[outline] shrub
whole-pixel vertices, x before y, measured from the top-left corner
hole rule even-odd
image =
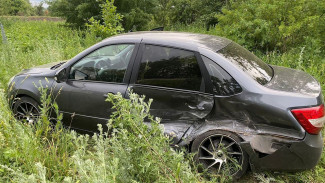
[[[309,37],[322,41],[321,45],[324,50],[325,43],[325,18],[324,13],[325,5],[325,1],[311,0],[297,0],[293,1],[281,0],[232,0],[229,6],[224,7],[222,11],[224,13],[218,15],[219,25],[216,27],[221,34],[234,40],[241,44],[245,44],[249,48],[254,49],[258,48],[264,51],[269,51],[278,50],[285,51],[298,45],[303,45]]]
[[[123,31],[124,30],[121,25],[122,16],[118,13],[116,13],[116,8],[114,5],[114,0],[106,0],[106,3],[105,3],[99,6],[101,6],[101,14],[103,21],[102,23],[100,20],[95,20],[93,17],[89,19],[89,23],[86,24],[90,31],[91,32],[102,38],[111,37],[109,36],[115,35]]]

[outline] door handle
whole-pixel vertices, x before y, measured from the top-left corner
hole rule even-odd
[[[103,95],[104,98],[107,98],[108,96],[108,94],[112,94],[115,95],[115,93],[113,92],[108,92],[108,93]]]

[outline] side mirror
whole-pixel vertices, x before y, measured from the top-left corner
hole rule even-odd
[[[66,82],[68,78],[67,75],[67,70],[68,69],[64,68],[60,70],[56,73],[54,78],[56,82],[60,83],[62,82]]]

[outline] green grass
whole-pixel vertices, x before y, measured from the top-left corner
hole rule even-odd
[[[24,21],[17,19],[0,18],[0,22],[4,25],[6,35],[8,40],[8,44],[0,44],[0,87],[4,87],[9,78],[16,74],[23,69],[29,68],[38,65],[69,59],[95,43],[99,41],[93,36],[83,31],[78,31],[65,27],[62,22],[54,22]]]
[[[33,180],[40,182],[43,178],[54,182],[62,182],[65,178],[66,182],[85,182],[91,178],[99,178],[109,171],[111,176],[104,180],[118,181],[117,177],[122,177],[126,180],[134,179],[140,182],[156,180],[158,175],[163,176],[156,182],[169,182],[168,176],[164,176],[163,171],[158,174],[159,170],[152,165],[153,160],[147,162],[143,152],[138,149],[148,146],[147,142],[142,142],[141,147],[130,144],[130,148],[136,149],[139,157],[129,156],[129,152],[122,152],[123,146],[117,146],[117,142],[96,140],[97,139],[88,140],[87,136],[79,136],[74,133],[60,129],[44,136],[44,130],[47,126],[35,129],[21,124],[14,119],[9,109],[4,93],[9,79],[23,69],[29,68],[38,65],[69,59],[98,41],[95,37],[85,31],[73,30],[67,27],[61,22],[33,21],[25,21],[16,19],[0,18],[0,22],[4,25],[8,40],[8,44],[0,43],[0,164],[5,166],[0,166],[0,181],[8,181],[17,182],[21,180],[33,182]],[[267,63],[305,70],[320,81],[325,95],[325,54],[317,48],[317,44],[312,41],[281,54],[277,52],[262,53],[251,49]],[[315,169],[298,173],[260,173],[256,174],[250,173],[243,178],[242,182],[266,182],[272,180],[276,182],[325,182],[325,155],[323,154],[321,160]],[[164,161],[171,163],[172,169],[175,177],[192,182],[204,182],[200,174],[186,166],[190,164],[186,159],[181,158],[180,154],[174,154],[168,150],[165,151],[169,153]],[[138,171],[150,172],[151,180],[139,177],[135,179],[136,171],[127,170],[127,164],[123,157],[136,162],[141,162],[141,166],[133,168]],[[198,26],[175,26],[168,29],[174,30],[219,35],[215,28],[208,32]],[[116,143],[115,151],[109,151],[99,145]],[[110,158],[112,154],[119,159],[103,159],[102,153]],[[108,169],[103,172],[97,172],[95,167],[103,167]],[[168,161],[183,162],[182,166]],[[109,169],[109,167],[119,167],[118,170]],[[106,161],[111,166],[103,166]],[[156,143],[150,145],[159,147]],[[128,136],[119,136],[123,139]],[[45,124],[48,119],[44,119]],[[150,156],[146,158],[154,158]]]

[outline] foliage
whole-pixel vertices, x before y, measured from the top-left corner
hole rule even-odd
[[[164,27],[168,25],[169,23],[169,14],[168,14],[171,8],[171,4],[172,0],[160,0],[156,1],[158,2],[154,10],[153,20],[154,20],[157,25]]]
[[[100,6],[103,2],[103,0],[91,0],[93,1],[85,0],[49,0],[48,2],[49,6],[49,10],[51,15],[54,16],[64,17],[65,18],[67,23],[73,26],[82,28],[84,27],[86,22],[92,17],[96,20],[100,20]]]
[[[189,0],[171,0],[170,6],[169,17],[171,22],[169,22],[173,25],[177,23],[184,24],[189,25],[187,24],[198,23],[204,25],[208,30],[210,26],[214,26],[218,21],[216,17],[216,14],[221,11],[221,8],[226,5],[226,0],[215,1],[209,0],[202,0],[198,1],[198,0],[193,1]]]
[[[149,1],[145,0],[116,0],[112,3],[117,7],[117,12],[123,16],[122,23],[124,29],[128,31],[130,30],[134,31],[149,30],[153,28],[178,23],[185,23],[187,24],[195,22],[199,23],[202,22],[208,28],[215,25],[217,22],[216,14],[221,10],[222,6],[226,4],[226,0],[217,1],[207,0],[197,0],[193,1],[189,0],[153,0]],[[100,12],[93,11],[89,9],[90,3],[83,0],[51,0],[49,9],[53,15],[59,16],[67,18],[66,22],[83,28],[83,23],[91,17],[93,17],[97,22],[101,20]],[[94,2],[93,6],[98,8],[106,2],[103,0],[99,0]],[[75,17],[83,17],[83,20]]]
[[[89,21],[89,25],[88,23],[86,24],[90,31],[96,35],[101,37],[102,38],[111,37],[109,36],[115,35],[123,31],[123,29],[121,26],[120,21],[122,20],[122,16],[118,13],[116,13],[116,8],[113,3],[114,3],[114,0],[106,0],[106,3],[102,4],[101,7],[101,16],[103,20],[102,24],[100,20],[96,20],[92,17]]]
[[[18,15],[22,16],[22,15],[26,16],[34,14],[33,13],[33,9],[29,1],[30,0],[0,0],[0,16],[5,15]]]
[[[43,2],[40,3],[36,6],[34,7],[35,11],[35,14],[39,16],[44,16],[46,12],[44,7],[43,6]]]
[[[296,1],[279,0],[275,1],[271,0],[235,0],[230,1],[230,5],[223,8],[223,14],[219,14],[217,17],[219,21],[217,28],[220,34],[228,37],[241,44],[245,44],[248,48],[255,49],[260,49],[263,51],[272,51],[276,50],[285,51],[298,45],[302,45],[309,39],[322,40],[320,45],[324,50],[325,36],[325,1],[311,0],[294,0]]]
[[[40,179],[46,179],[45,174],[49,177],[60,177],[68,175],[70,165],[68,157],[72,150],[77,148],[70,140],[73,134],[62,128],[61,123],[62,116],[58,115],[55,126],[50,126],[51,123],[48,117],[50,110],[58,114],[58,108],[56,104],[51,102],[50,95],[47,95],[48,89],[44,87],[39,82],[42,104],[40,120],[34,126],[30,124],[18,122],[13,118],[5,98],[3,91],[0,92],[1,122],[0,134],[2,134],[4,144],[2,145],[0,153],[0,175],[0,182],[7,182],[11,180],[18,182],[29,180],[30,181]]]
[[[151,1],[143,0],[115,0],[114,4],[117,8],[117,12],[123,15],[123,19],[122,24],[125,30],[129,31],[130,30],[134,31],[149,30],[152,28],[153,20],[153,15],[155,11],[155,7],[157,7],[157,0],[149,0]]]

